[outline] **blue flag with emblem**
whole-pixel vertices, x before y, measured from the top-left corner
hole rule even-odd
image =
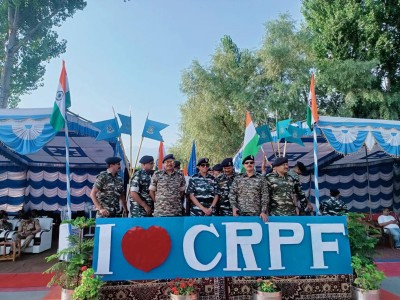
[[[96,141],[103,140],[107,140],[112,139],[119,136],[119,130],[117,121],[115,118],[107,120],[93,123],[94,126],[100,130],[100,131],[97,137],[96,136]]]
[[[145,137],[151,139],[157,140],[162,142],[164,141],[161,135],[160,131],[169,126],[170,125],[154,121],[147,118],[146,120],[142,134],[142,137]]]
[[[259,136],[258,144],[256,145],[261,145],[265,143],[269,142],[273,140],[272,137],[269,126],[265,124],[266,125],[262,125],[256,128],[256,131]]]
[[[302,146],[304,146],[304,144],[300,137],[304,134],[305,134],[306,130],[303,129],[295,126],[289,125],[288,130],[288,132],[292,135],[289,137],[285,137],[286,141],[298,144]]]
[[[191,154],[188,165],[188,175],[191,176],[192,176],[197,173],[196,162],[197,158],[196,157],[196,145],[194,140],[192,146]]]
[[[119,129],[119,134],[126,134],[131,135],[132,130],[131,129],[131,116],[121,115],[123,114],[118,114],[119,118],[121,122],[121,125]]]
[[[278,139],[287,138],[285,137],[290,137],[291,135],[288,130],[289,124],[290,126],[291,119],[287,119],[285,120],[284,120],[277,122],[276,129]]]

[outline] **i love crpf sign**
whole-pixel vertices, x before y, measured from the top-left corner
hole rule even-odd
[[[96,219],[94,258],[93,264],[97,274],[102,275],[104,280],[127,280],[162,279],[181,277],[193,278],[210,277],[250,276],[320,275],[325,274],[352,274],[350,252],[345,217],[270,217],[269,222],[264,224],[259,217],[166,217],[164,218],[102,218]]]

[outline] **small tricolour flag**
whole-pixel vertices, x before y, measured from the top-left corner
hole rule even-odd
[[[307,116],[306,121],[307,119],[307,124],[311,130],[313,124],[317,122],[319,118],[318,114],[318,110],[316,97],[315,90],[315,83],[314,74],[312,74],[310,86],[310,90],[309,94],[307,110]]]
[[[163,161],[165,154],[165,150],[164,143],[162,142],[160,142],[158,152],[158,156],[157,161],[156,170],[160,170],[164,169],[163,166]]]
[[[259,148],[258,142],[259,138],[259,136],[256,131],[254,124],[252,120],[249,112],[246,112],[246,126],[243,145],[243,149],[242,158],[244,158],[249,155],[253,155],[256,156],[258,152]]]
[[[64,60],[62,64],[62,69],[60,77],[54,105],[53,110],[50,121],[50,123],[55,130],[58,131],[64,128],[66,119],[66,109],[70,107],[71,103],[69,87],[66,69]]]

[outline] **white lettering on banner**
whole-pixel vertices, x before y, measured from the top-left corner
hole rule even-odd
[[[221,223],[226,226],[226,255],[227,267],[222,270],[227,271],[241,271],[242,269],[238,267],[238,246],[240,245],[246,267],[245,266],[244,270],[261,270],[261,268],[258,268],[252,247],[253,244],[259,244],[262,239],[262,229],[260,223],[250,223],[231,222],[227,223]],[[238,236],[237,234],[238,230],[251,230],[251,235],[247,236]]]
[[[345,229],[343,224],[306,224],[310,227],[311,233],[312,248],[313,258],[313,266],[311,266],[311,269],[328,269],[324,262],[324,252],[333,251],[339,254],[339,249],[338,240],[333,241],[329,242],[322,242],[322,233],[341,233],[345,236]]]
[[[267,223],[269,232],[270,255],[270,259],[271,267],[269,267],[269,270],[283,270],[286,268],[282,264],[281,245],[300,244],[303,239],[304,235],[304,231],[302,225],[298,223],[290,223],[272,222]],[[280,236],[280,230],[290,230],[293,232],[293,236]]]
[[[207,264],[203,264],[197,259],[195,251],[194,243],[197,235],[203,231],[209,232],[213,234],[217,237],[220,237],[214,225],[211,222],[210,226],[202,225],[197,225],[190,228],[186,233],[184,237],[183,244],[184,258],[185,256],[186,261],[190,267],[196,270],[201,271],[208,271],[214,268],[218,263],[222,256],[222,255],[219,251],[211,262]]]
[[[176,225],[172,226],[161,219],[160,227],[166,230],[174,244],[164,258],[149,272],[143,271],[134,264],[129,263],[128,259],[135,249],[121,247],[122,239],[131,229],[137,227],[145,229],[152,223],[140,223],[140,219],[129,224],[123,223],[119,220],[99,220],[96,226],[96,233],[94,254],[96,270],[96,274],[105,275],[106,280],[153,278],[169,278],[172,266],[163,266],[165,262],[178,260],[182,266],[186,276],[200,277],[219,276],[236,276],[238,272],[244,276],[257,276],[265,274],[284,274],[297,272],[301,268],[301,274],[346,274],[337,271],[351,272],[349,260],[350,254],[346,237],[345,219],[341,219],[344,223],[313,223],[313,220],[298,221],[294,219],[282,218],[282,222],[275,222],[276,218],[267,223],[262,223],[258,220],[234,221],[224,217],[221,221],[217,219],[198,223],[191,220],[189,224],[180,223],[175,220],[175,224],[182,224],[180,231],[176,232]],[[293,251],[297,252],[295,257],[303,257],[299,254],[306,255],[306,259],[297,266],[295,261],[287,255]],[[207,249],[207,255],[203,255],[202,249]],[[151,262],[153,256],[149,256],[147,262]],[[184,253],[177,251],[180,247]]]
[[[105,224],[103,225],[96,225],[99,230],[99,235],[98,256],[97,263],[98,261],[97,267],[96,274],[101,274],[105,275],[114,273],[110,271],[111,247],[111,238],[112,228],[116,224]]]

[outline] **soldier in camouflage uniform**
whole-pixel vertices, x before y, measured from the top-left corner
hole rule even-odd
[[[274,216],[293,216],[297,215],[296,207],[297,201],[295,185],[295,182],[292,177],[287,174],[289,169],[288,165],[288,161],[286,157],[278,157],[272,164],[274,171],[266,176],[266,180],[269,193],[269,215]],[[302,199],[298,199],[301,203],[301,205],[307,205],[306,197]]]
[[[294,180],[295,186],[295,193],[297,197],[297,214],[300,215],[312,215],[313,211],[313,207],[311,203],[307,198],[304,192],[301,188],[300,175],[306,173],[306,169],[305,165],[301,162],[297,161],[294,167],[288,171],[288,175]],[[306,201],[303,201],[305,197]]]
[[[182,216],[181,199],[185,191],[185,179],[181,172],[174,171],[174,162],[175,158],[172,154],[168,154],[163,158],[164,170],[155,171],[152,177],[149,189],[150,196],[154,202],[154,211],[153,216],[157,217],[164,216]]]
[[[207,216],[212,215],[213,211],[215,212],[215,207],[217,203],[219,194],[219,189],[214,177],[207,172],[209,166],[209,162],[208,158],[202,158],[197,161],[197,166],[200,172],[192,176],[189,181],[187,192],[192,203],[190,211],[190,216]]]
[[[220,191],[220,195],[219,200],[217,204],[217,209],[218,215],[223,216],[232,216],[232,209],[231,205],[229,201],[229,195],[232,184],[234,180],[237,175],[234,171],[233,166],[233,162],[232,158],[226,158],[220,163],[223,168],[223,174],[216,178],[217,183],[219,186]]]
[[[255,161],[253,155],[247,155],[242,162],[245,168],[246,173],[236,176],[232,184],[229,196],[229,200],[232,207],[232,212],[233,216],[260,216],[264,222],[268,221],[267,211],[269,199],[268,198],[268,193],[266,189],[265,177],[255,172],[254,165]]]
[[[141,167],[142,169],[135,172],[131,180],[130,185],[130,197],[129,199],[131,203],[131,217],[141,217],[152,216],[153,211],[154,203],[149,194],[149,188],[151,181],[152,170],[154,165],[154,157],[145,155],[140,159]]]
[[[348,211],[347,207],[343,201],[339,199],[340,194],[339,190],[335,189],[331,189],[330,192],[331,197],[327,200],[323,201],[320,205],[320,212],[322,215],[339,216],[346,214]]]
[[[123,191],[124,191],[122,178],[118,174],[120,170],[120,163],[121,159],[117,157],[110,157],[106,159],[107,170],[102,172],[98,175],[91,191],[90,196],[96,208],[97,212],[96,217],[115,217],[120,208],[120,201],[124,211],[124,215],[128,214],[127,213],[127,207]]]

